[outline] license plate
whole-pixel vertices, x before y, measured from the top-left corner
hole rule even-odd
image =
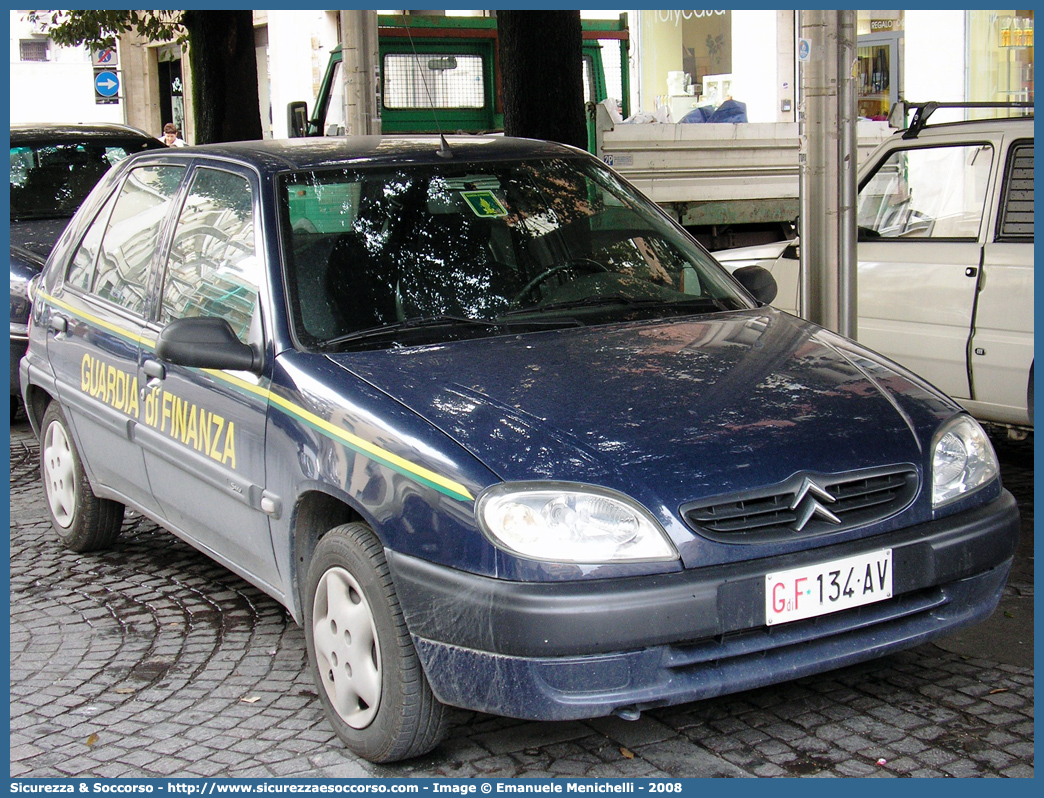
[[[823,615],[888,599],[892,597],[892,549],[886,549],[765,575],[766,624],[773,625]]]

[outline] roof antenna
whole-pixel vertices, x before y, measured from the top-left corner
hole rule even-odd
[[[436,153],[440,157],[446,159],[452,159],[454,155],[443,133],[436,111],[432,96],[423,72],[419,70],[422,84],[423,84],[436,127],[440,138],[440,146]],[[407,20],[407,16],[404,11],[401,16],[402,16],[404,24],[418,69],[420,66],[419,54],[417,52],[409,25]]]

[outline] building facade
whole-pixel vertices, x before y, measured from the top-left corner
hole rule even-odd
[[[649,112],[663,104],[671,109],[674,122],[696,105],[718,105],[729,96],[744,103],[749,122],[790,122],[796,120],[796,13],[788,10],[627,11],[630,37],[630,109]],[[901,10],[858,12],[859,115],[881,120],[900,97],[915,101],[1030,101],[1034,98],[1033,45],[1034,10]],[[123,36],[105,64],[84,48],[61,48],[53,44],[42,27],[29,22],[26,11],[11,11],[11,122],[58,121],[125,122],[157,135],[167,121],[176,124],[187,142],[194,142],[190,75],[186,48],[177,44],[148,42],[132,34]],[[265,137],[287,136],[287,104],[294,101],[314,102],[331,52],[342,40],[343,14],[333,10],[254,11],[260,111]],[[109,70],[119,84],[113,96],[98,95],[98,74]],[[481,15],[495,12],[405,12]],[[615,12],[583,12],[585,17],[619,14]]]

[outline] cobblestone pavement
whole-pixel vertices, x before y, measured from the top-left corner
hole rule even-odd
[[[784,685],[646,713],[633,724],[614,718],[564,723],[533,723],[461,712],[447,740],[431,755],[403,764],[380,768],[346,753],[327,726],[305,665],[303,633],[277,603],[148,521],[128,517],[120,543],[110,552],[87,556],[62,551],[48,525],[37,473],[36,443],[24,421],[11,434],[11,775],[15,777],[353,777],[358,776],[549,777],[832,776],[1034,776],[1033,663],[1011,664],[981,637],[970,655],[931,644],[871,663]],[[1032,606],[1032,444],[1000,446],[1006,481],[1023,502],[1025,542],[1005,602],[996,619]]]

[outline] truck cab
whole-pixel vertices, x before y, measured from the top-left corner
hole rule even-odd
[[[487,133],[504,131],[497,26],[496,18],[413,17],[405,26],[403,16],[378,15],[379,86],[382,134]],[[599,103],[618,93],[623,115],[628,114],[628,33],[625,14],[618,21],[582,20],[583,34],[582,54],[585,104]],[[346,81],[341,47],[333,48],[310,117],[303,102],[289,104],[290,137],[340,135],[347,133],[344,116]],[[596,149],[593,122],[588,123],[588,150]]]

